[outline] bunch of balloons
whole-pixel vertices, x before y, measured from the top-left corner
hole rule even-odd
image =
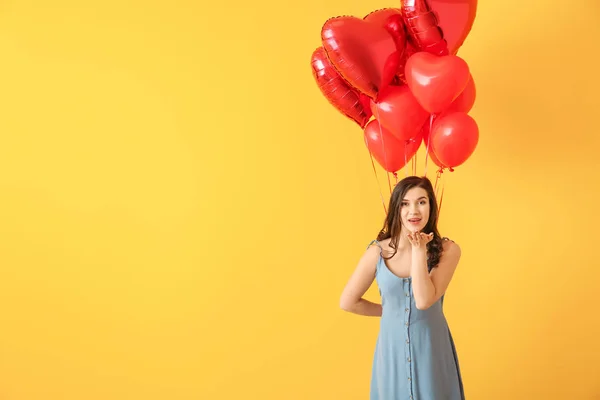
[[[313,75],[322,94],[341,113],[357,123],[363,131],[367,149],[386,171],[394,173],[404,167],[424,143],[427,155],[441,170],[452,169],[464,163],[473,153],[478,143],[479,131],[475,120],[468,114],[475,101],[476,89],[468,64],[456,54],[471,30],[476,14],[477,0],[401,0],[399,8],[387,8],[374,11],[364,17],[342,16],[328,19],[322,27],[321,36],[322,45],[313,52],[311,62]]]

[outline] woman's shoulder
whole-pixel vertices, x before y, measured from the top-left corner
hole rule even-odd
[[[386,238],[388,239],[377,240],[373,240],[370,244],[367,249],[367,252],[372,251],[376,252],[379,254],[385,254],[391,250],[390,245],[391,238]]]
[[[453,240],[447,237],[442,237],[442,248],[444,253],[454,253],[458,255],[460,255],[461,251],[460,246]]]
[[[378,241],[378,242],[382,251],[386,252],[386,253],[391,251],[394,250],[390,247],[391,239],[392,238],[389,238]]]
[[[376,245],[379,247],[389,247],[389,244],[391,239],[389,238],[385,239],[377,240],[372,240],[370,244],[371,245]]]

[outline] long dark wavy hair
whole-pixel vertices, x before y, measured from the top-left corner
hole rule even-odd
[[[420,187],[426,191],[429,200],[430,212],[429,219],[421,232],[428,234],[433,232],[433,238],[427,245],[427,258],[428,270],[430,271],[438,265],[440,260],[443,248],[443,240],[438,231],[437,227],[439,211],[432,183],[427,177],[409,176],[398,182],[395,187],[390,198],[388,209],[383,228],[379,233],[377,239],[379,241],[391,238],[389,246],[394,250],[393,254],[389,257],[384,257],[386,260],[392,258],[397,252],[398,245],[402,229],[401,212],[402,202],[407,192],[416,187]]]

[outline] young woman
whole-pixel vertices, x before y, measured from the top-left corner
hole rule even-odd
[[[384,227],[377,237],[368,247],[343,291],[340,303],[342,310],[366,316],[380,316],[380,330],[375,349],[372,372],[370,400],[464,400],[463,386],[455,346],[442,307],[444,295],[460,259],[461,251],[458,245],[449,239],[441,237],[437,229],[438,209],[432,185],[428,178],[412,176],[401,180],[395,187],[390,200]],[[362,297],[376,278],[381,298],[381,305],[366,300]]]

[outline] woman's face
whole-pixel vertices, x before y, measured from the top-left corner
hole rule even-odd
[[[401,203],[401,220],[402,224],[408,231],[412,232],[421,231],[426,225],[429,219],[430,211],[430,205],[427,193],[423,188],[417,187],[408,190]]]

